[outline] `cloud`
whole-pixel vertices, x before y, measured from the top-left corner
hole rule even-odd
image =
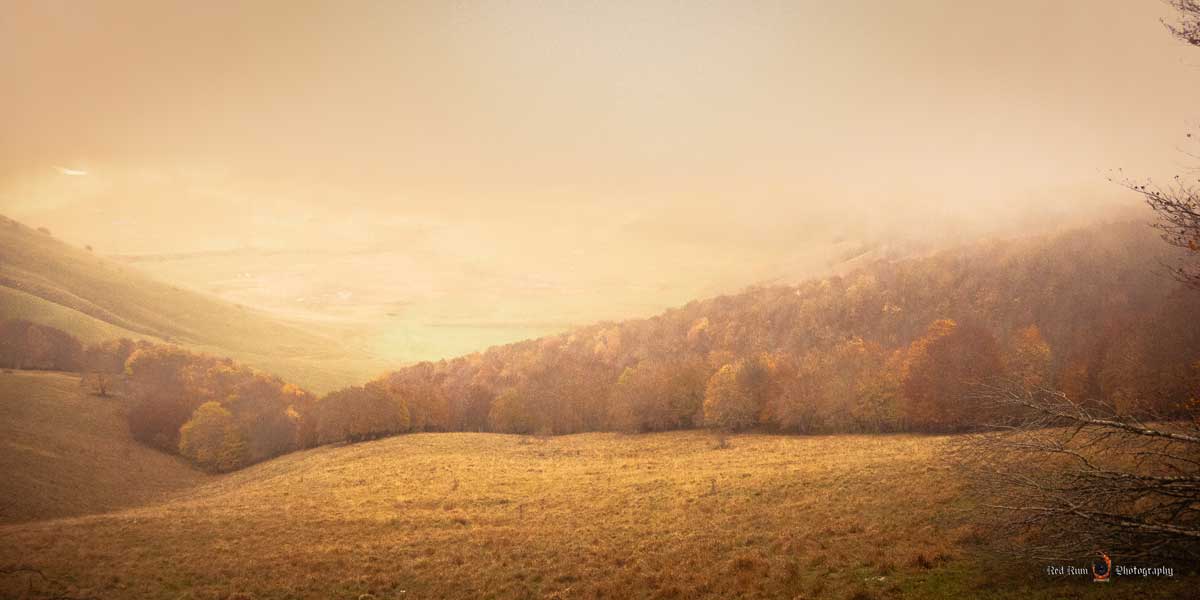
[[[60,166],[55,166],[55,169],[61,174],[71,176],[84,176],[88,175],[88,172],[84,170],[72,169]]]

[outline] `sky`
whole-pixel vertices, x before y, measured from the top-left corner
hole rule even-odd
[[[738,2],[77,2],[0,0],[0,123],[0,212],[196,289],[299,318],[345,319],[365,323],[394,317],[385,347],[408,358],[434,356],[593,320],[643,316],[697,297],[817,273],[861,247],[954,241],[1084,219],[1138,202],[1106,179],[1114,172],[1165,177],[1181,169],[1183,136],[1196,124],[1200,51],[1171,39],[1160,21],[1171,9],[1157,0]],[[425,338],[458,339],[447,349]]]

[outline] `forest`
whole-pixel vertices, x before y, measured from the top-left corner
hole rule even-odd
[[[722,431],[758,430],[792,434],[969,431],[1005,416],[973,398],[977,385],[999,381],[1063,390],[1069,397],[1113,407],[1122,414],[1176,415],[1186,408],[1200,379],[1200,299],[1158,268],[1176,252],[1143,224],[1117,223],[1039,237],[983,243],[901,261],[884,261],[795,286],[768,286],[688,304],[651,318],[599,324],[448,360],[411,365],[320,397],[271,375],[219,358],[168,345],[122,339],[86,347],[63,331],[21,320],[4,321],[0,367],[84,371],[83,385],[101,397],[120,387],[130,400],[129,427],[136,439],[164,451],[178,453],[211,471],[229,471],[298,449],[420,431],[477,431],[545,435],[598,431],[646,432],[707,427]]]

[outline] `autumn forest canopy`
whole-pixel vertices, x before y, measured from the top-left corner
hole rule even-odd
[[[644,432],[707,427],[725,431],[757,429],[787,433],[951,432],[972,430],[1003,416],[972,396],[978,385],[1006,382],[1066,391],[1072,398],[1117,406],[1123,413],[1181,414],[1200,380],[1200,297],[1163,275],[1161,265],[1177,256],[1145,223],[1117,223],[1040,237],[980,243],[909,260],[879,261],[853,271],[792,286],[769,286],[691,303],[648,319],[599,324],[448,360],[420,363],[320,396],[233,361],[157,343],[115,340],[86,347],[63,331],[20,320],[4,321],[0,362],[8,368],[48,368],[87,371],[83,384],[99,394],[120,385],[132,401],[128,424],[137,440],[169,452],[177,452],[211,470],[230,470],[301,448],[421,431],[486,431],[526,434],[565,434],[592,431]]]

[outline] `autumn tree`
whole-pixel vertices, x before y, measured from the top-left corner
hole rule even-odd
[[[956,431],[983,421],[982,407],[970,402],[970,393],[973,387],[1001,374],[1002,370],[1001,360],[995,340],[987,330],[975,324],[959,324],[952,320],[944,319],[931,323],[925,335],[912,344],[902,382],[904,416],[911,428],[924,431]]]
[[[310,409],[315,403],[311,394],[278,378],[238,364],[229,359],[193,353],[178,347],[137,343],[125,364],[125,376],[132,405],[128,417],[131,433],[140,441],[167,451],[181,451],[181,430],[202,405],[214,402],[230,415],[236,435],[230,433],[227,454],[237,458],[223,461],[218,468],[225,469],[230,464],[244,465],[270,458],[317,441],[317,412]],[[213,445],[197,446],[192,442],[193,454]],[[203,461],[214,466],[211,451]],[[118,348],[112,351],[119,355],[123,351]],[[215,418],[213,414],[205,414],[206,418]]]
[[[294,385],[286,384],[275,377],[255,372],[246,372],[237,383],[218,393],[225,398],[223,404],[231,410],[241,430],[245,432],[245,440],[247,456],[250,462],[256,462],[288,452],[298,446],[299,415],[292,409],[294,405],[303,403],[305,392]]]
[[[466,431],[473,431],[482,432],[488,430],[488,418],[494,397],[490,390],[485,386],[470,382],[463,390],[463,410],[462,429]]]
[[[489,419],[492,430],[507,433],[529,434],[534,432],[534,420],[526,400],[516,389],[508,389],[501,393],[492,404]]]
[[[852,375],[852,383],[848,386],[850,395],[848,413],[850,428],[859,432],[874,433],[894,431],[898,429],[900,420],[902,352],[887,353],[878,344],[856,339],[847,343],[843,352],[848,353],[847,361]]]
[[[131,433],[139,441],[169,452],[174,452],[179,447],[179,428],[190,418],[194,410],[207,399],[199,384],[199,370],[212,359],[198,357],[185,350],[171,346],[157,346],[136,350],[126,362],[126,372],[129,382],[129,393],[133,405],[128,415]]]
[[[442,386],[443,377],[437,372],[433,363],[424,362],[404,370],[394,373],[379,380],[380,389],[397,403],[404,403],[409,414],[410,428],[414,431],[445,431],[450,429],[452,420],[449,400]]]
[[[9,368],[75,371],[81,368],[83,355],[82,346],[78,339],[59,329],[35,323],[22,319],[9,319],[0,322],[0,367]]]
[[[179,429],[179,452],[203,468],[214,471],[229,471],[242,467],[246,460],[246,449],[243,436],[235,424],[233,415],[216,401],[209,401],[199,406],[188,421]]]
[[[638,367],[626,367],[614,386],[610,400],[610,418],[615,428],[625,431],[648,431],[656,421],[651,409],[656,405],[645,402],[648,397],[652,400],[653,392],[649,391],[649,378],[645,374],[648,368],[639,375]]]
[[[143,340],[135,341],[128,338],[120,338],[90,345],[83,351],[82,368],[84,375],[81,379],[81,388],[90,393],[102,396],[113,394],[121,394],[124,389],[125,377],[125,364],[130,356],[138,349],[151,347],[155,344]]]
[[[1136,415],[1153,413],[1164,416],[1179,416],[1189,401],[1195,398],[1200,385],[1196,366],[1200,358],[1200,320],[1194,317],[1200,313],[1200,295],[1191,289],[1181,289],[1170,297],[1165,305],[1129,324],[1121,334],[1113,339],[1097,365],[1096,377],[1101,399],[1123,414]]]
[[[814,433],[827,429],[831,398],[826,374],[829,366],[828,356],[824,352],[810,351],[797,358],[787,360],[783,366],[785,375],[781,393],[768,406],[768,422],[784,431],[799,433]]]
[[[704,390],[704,422],[711,427],[717,427],[727,431],[736,431],[757,425],[764,407],[768,405],[768,396],[773,390],[774,361],[764,354],[750,359],[743,359],[722,367],[708,379],[708,384]]]
[[[373,381],[364,386],[353,386],[329,393],[315,404],[317,436],[321,444],[343,441],[356,442],[404,432],[411,429],[411,418],[404,398],[393,395],[383,381]]]
[[[706,353],[709,349],[711,345],[710,320],[706,317],[702,317],[691,324],[687,331],[686,338],[688,344],[691,350],[701,353]]]
[[[125,363],[135,350],[152,345],[145,341],[136,342],[128,338],[121,338],[90,345],[86,349],[84,353],[84,360],[85,366],[89,371],[116,374],[124,373]]]
[[[1003,356],[1005,369],[1008,375],[1031,387],[1044,386],[1049,380],[1051,364],[1051,349],[1042,336],[1039,328],[1035,325],[1030,325],[1014,332]]]
[[[628,431],[657,431],[692,427],[697,422],[702,410],[708,371],[702,360],[693,355],[674,360],[648,359],[623,371],[611,393],[610,404],[614,427]]]

